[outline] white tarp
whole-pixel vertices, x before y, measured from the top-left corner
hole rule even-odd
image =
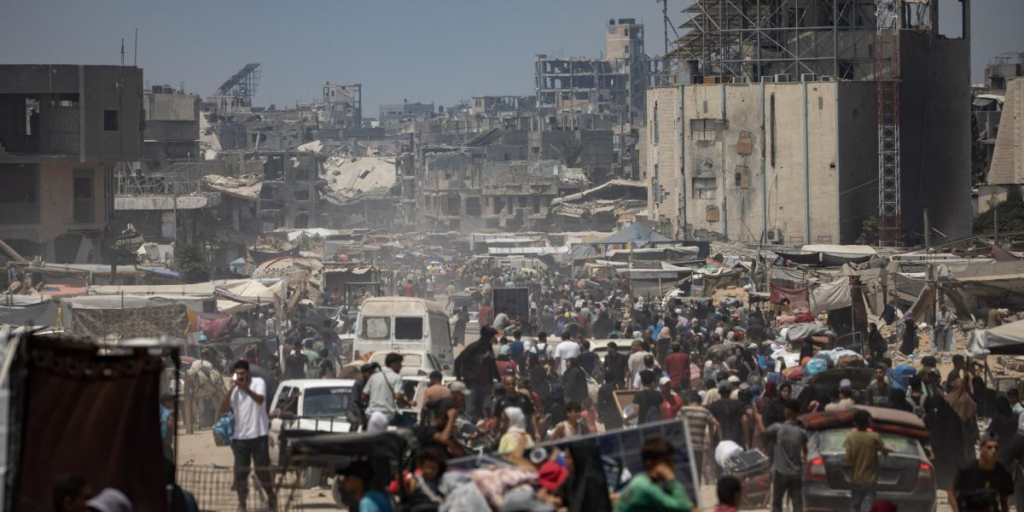
[[[985,330],[976,329],[971,332],[966,349],[968,355],[972,357],[980,357],[989,354],[1024,354],[1024,320]]]
[[[810,308],[811,313],[817,315],[832,310],[850,307],[852,303],[850,286],[848,278],[840,278],[832,282],[821,285],[812,289],[809,294]]]
[[[217,293],[236,301],[243,302],[258,302],[268,304],[275,303],[277,299],[285,299],[285,281],[280,281],[272,286],[268,287],[255,280],[247,280],[218,286],[216,289]]]

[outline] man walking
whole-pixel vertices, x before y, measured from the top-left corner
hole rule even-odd
[[[800,410],[800,402],[796,400],[791,400],[784,404],[786,421],[773,424],[767,430],[767,439],[774,440],[773,449],[773,479],[772,512],[782,512],[784,498],[787,493],[792,504],[792,512],[802,512],[802,479],[801,472],[807,452],[807,434],[796,420]]]
[[[880,458],[888,455],[888,451],[878,433],[868,431],[871,418],[869,413],[864,410],[857,410],[854,414],[855,431],[849,434],[844,442],[846,457],[851,467],[850,479],[852,486],[850,508],[850,512],[870,512],[876,498],[879,475]]]
[[[233,411],[235,419],[235,428],[231,446],[234,457],[235,478],[234,483],[239,502],[239,510],[245,511],[248,494],[248,478],[251,464],[255,466],[257,475],[266,494],[268,504],[272,510],[276,505],[276,498],[271,477],[267,469],[270,465],[268,441],[269,419],[265,405],[266,398],[266,382],[261,378],[251,376],[249,364],[243,360],[235,363],[233,367],[234,376],[231,390],[222,400],[220,406],[220,414],[226,414],[229,410]]]
[[[953,328],[954,318],[949,312],[947,306],[943,305],[940,308],[940,312],[935,321],[933,345],[933,353],[947,352],[951,352],[955,350],[955,335]]]

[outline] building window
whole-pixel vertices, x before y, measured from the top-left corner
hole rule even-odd
[[[735,187],[743,189],[748,189],[750,186],[750,172],[748,166],[737,166],[735,173]]]
[[[40,222],[40,182],[38,166],[29,164],[0,164],[0,179],[5,184],[0,189],[0,224],[6,225],[27,224],[34,224]]]
[[[104,131],[119,131],[119,119],[117,110],[104,110]]]
[[[713,119],[692,119],[690,123],[691,139],[699,141],[713,141],[717,140],[719,131],[722,129],[722,124],[719,120]]]
[[[717,186],[717,181],[715,177],[697,177],[693,179],[693,198],[698,199],[715,199]]]
[[[76,224],[90,224],[95,222],[94,170],[90,169],[75,169],[73,177],[73,222]]]
[[[658,102],[656,101],[654,105],[653,116],[653,140],[655,145],[659,144],[660,140],[659,128],[658,107]]]
[[[711,222],[718,222],[720,219],[720,211],[718,207],[713,205],[706,206],[706,221]]]

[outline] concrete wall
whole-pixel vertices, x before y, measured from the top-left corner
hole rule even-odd
[[[840,223],[841,236],[840,243],[854,244],[861,233],[864,221],[878,215],[877,117],[876,96],[877,88],[875,82],[840,82],[839,87],[839,163]]]
[[[154,94],[147,91],[144,96],[146,121],[198,121],[201,100],[199,96],[179,94]]]
[[[649,122],[646,128],[645,158],[651,218],[657,225],[667,221],[681,236],[703,238],[726,238],[751,243],[759,242],[766,231],[780,232],[785,243],[837,243],[857,234],[849,235],[853,225],[859,234],[860,221],[846,218],[872,210],[874,204],[856,204],[845,207],[847,182],[862,185],[875,173],[875,159],[868,152],[873,148],[875,133],[874,119],[861,112],[874,114],[874,83],[859,82],[810,82],[770,84],[717,84],[649,89],[647,97]],[[857,110],[856,120],[839,122],[844,115]],[[658,127],[657,143],[654,136],[655,119]],[[876,194],[878,187],[866,186]]]
[[[648,207],[650,218],[655,225],[669,224],[673,233],[679,233],[682,215],[682,195],[686,190],[683,183],[680,147],[682,142],[680,101],[682,92],[679,87],[662,87],[648,89],[647,106],[647,126],[641,130],[641,138],[645,141],[642,159],[646,167],[642,172],[648,185]]]
[[[913,233],[923,233],[923,209],[928,207],[931,225],[946,235],[955,238],[966,236],[971,233],[971,142],[970,41],[929,36],[925,34],[904,32],[901,39],[901,83],[900,87],[902,172],[902,227],[909,243],[923,243],[922,237]]]
[[[17,248],[30,248],[33,252],[25,255],[39,255],[51,262],[75,262],[81,245],[77,239],[70,245],[68,237],[83,237],[87,246],[81,252],[86,258],[78,262],[97,262],[103,249],[100,243],[108,220],[113,214],[112,173],[104,164],[54,163],[43,163],[36,166],[39,175],[38,194],[38,222],[16,224],[0,223],[0,237]],[[75,170],[92,170],[93,215],[87,221],[75,222],[74,180]],[[8,168],[0,166],[0,181],[4,172],[24,172],[13,165]],[[63,249],[58,252],[58,245]]]
[[[44,139],[58,132],[68,133],[71,139],[61,146],[72,151],[48,152],[56,154],[45,155],[49,143],[44,140],[36,154],[24,155],[0,154],[0,161],[25,162],[63,160],[83,162],[122,160],[138,160],[142,153],[143,104],[142,99],[142,69],[133,67],[57,65],[0,65],[0,95],[24,95],[40,99],[40,125]],[[24,114],[24,101],[0,105],[0,134],[0,143],[10,148],[20,116]],[[50,104],[51,95],[61,95],[62,99],[76,98],[77,102],[72,115],[59,117]],[[106,130],[104,125],[105,111],[117,112],[118,130]]]
[[[991,164],[987,177],[987,182],[994,185],[1013,184],[1024,184],[1024,79],[1015,79],[1007,82],[1007,89]]]

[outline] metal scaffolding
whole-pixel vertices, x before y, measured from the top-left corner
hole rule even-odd
[[[802,74],[827,75],[841,79],[872,80],[872,44],[875,31],[874,0],[698,0],[683,12],[691,18],[679,28],[688,30],[677,42],[674,55],[680,62],[693,62],[689,72],[700,78],[720,77],[756,83],[763,77],[787,76],[795,82]]]
[[[246,65],[222,84],[218,89],[218,95],[233,96],[241,98],[245,101],[245,106],[251,106],[251,99],[256,93],[260,81],[261,75],[260,63],[251,63]]]
[[[899,40],[903,17],[901,0],[877,0],[877,26],[875,43],[877,96],[878,150],[878,205],[879,245],[897,247],[901,245],[901,183],[900,112],[900,49]]]

